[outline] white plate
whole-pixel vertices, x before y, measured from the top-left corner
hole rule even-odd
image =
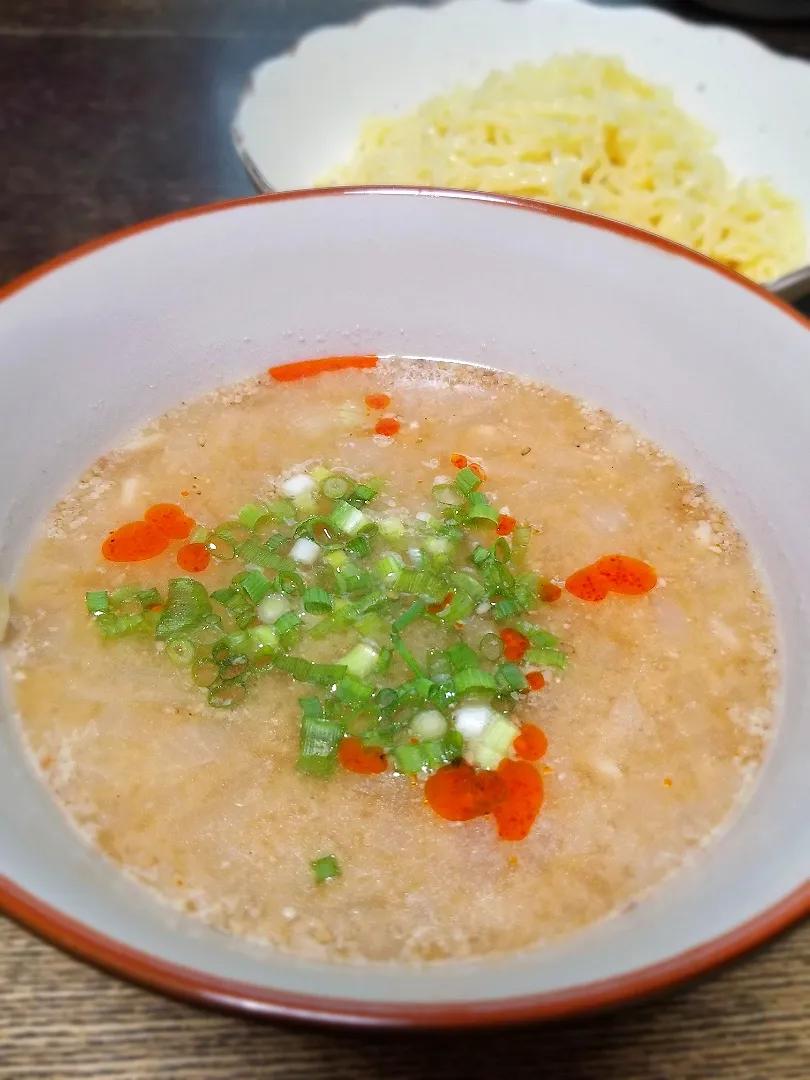
[[[302,39],[293,52],[263,62],[250,76],[233,123],[233,138],[242,161],[259,190],[289,190],[307,187],[351,153],[363,121],[373,115],[405,113],[435,94],[451,90],[460,83],[477,83],[491,70],[526,60],[541,63],[555,54],[583,50],[620,56],[637,75],[670,88],[681,107],[719,136],[719,151],[735,175],[766,177],[803,206],[806,222],[810,217],[810,63],[778,55],[736,31],[692,24],[648,8],[597,5],[580,0],[455,0],[435,8],[387,7],[349,26],[319,29]]]

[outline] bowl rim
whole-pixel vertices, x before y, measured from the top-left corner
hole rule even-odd
[[[442,1029],[560,1019],[610,1008],[669,988],[707,972],[766,942],[810,914],[810,880],[743,924],[658,963],[612,977],[564,989],[511,998],[428,1004],[333,998],[274,990],[209,974],[172,963],[126,945],[70,917],[0,875],[0,911],[53,945],[136,984],[194,1003],[259,1018],[372,1028]],[[686,247],[625,224],[561,206],[489,193],[402,187],[318,188],[266,194],[213,203],[174,212],[91,240],[23,274],[0,289],[0,303],[54,271],[114,243],[173,222],[262,203],[375,195],[459,200],[484,203],[562,219],[617,234],[703,266],[755,294],[810,331],[810,320],[752,281]]]

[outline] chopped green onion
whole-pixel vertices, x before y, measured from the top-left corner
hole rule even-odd
[[[492,610],[494,618],[499,622],[512,617],[520,612],[520,605],[511,597],[505,597],[494,604]]]
[[[324,496],[333,500],[339,500],[344,498],[351,488],[351,481],[346,477],[338,474],[334,474],[327,477],[321,484],[321,490]]]
[[[244,685],[236,680],[225,684],[214,684],[209,691],[208,698],[209,705],[219,708],[229,708],[240,704],[246,694],[246,689]]]
[[[98,591],[90,591],[86,593],[86,604],[88,612],[95,617],[106,613],[109,609],[109,596],[106,590],[100,590]]]
[[[348,668],[342,664],[330,664],[314,663],[309,665],[309,669],[306,680],[316,685],[330,688],[334,688],[348,674]]]
[[[239,511],[237,516],[240,523],[252,531],[258,522],[263,518],[268,516],[268,511],[266,506],[256,503],[252,503],[244,506]]]
[[[189,578],[176,578],[169,581],[167,599],[154,635],[160,640],[167,640],[193,629],[213,613],[207,591],[202,584]]]
[[[402,640],[400,635],[392,634],[392,643],[393,647],[399,654],[413,673],[421,677],[423,674],[422,669],[413,655]]]
[[[371,519],[358,508],[345,501],[340,501],[335,506],[329,519],[333,527],[345,535],[353,536],[372,524]]]
[[[493,547],[493,553],[498,562],[505,564],[509,562],[511,558],[511,549],[507,540],[501,536],[496,541]]]
[[[471,694],[485,693],[490,694],[498,693],[498,684],[495,678],[491,673],[479,668],[466,668],[456,673],[454,680],[455,689],[459,697]]]
[[[437,503],[442,506],[462,506],[464,501],[464,496],[458,488],[448,484],[436,484],[432,490],[432,496]]]
[[[495,769],[510,751],[513,742],[519,733],[518,727],[501,714],[495,714],[481,735],[471,741],[467,751],[467,756],[470,763],[484,769]]]
[[[379,713],[384,713],[393,711],[398,707],[400,700],[397,690],[391,687],[383,687],[375,693],[374,702],[375,707]]]
[[[247,595],[254,604],[259,604],[271,591],[272,586],[263,573],[258,570],[248,572],[240,583],[240,587]]]
[[[516,664],[511,662],[500,664],[496,671],[496,679],[500,688],[504,689],[508,692],[517,692],[525,690],[529,687],[524,674],[520,667]]]
[[[403,522],[397,518],[384,518],[379,523],[380,533],[389,540],[394,540],[401,539],[405,534],[405,527]]]
[[[390,588],[394,588],[401,573],[404,568],[404,564],[401,558],[395,554],[387,554],[380,558],[375,567],[375,574],[380,578],[387,583]]]
[[[243,542],[249,538],[252,530],[237,520],[225,522],[214,530],[214,535],[223,538],[231,543],[235,546]]]
[[[296,511],[292,501],[285,499],[278,499],[267,504],[267,514],[278,522],[291,522],[295,520],[296,516]]]
[[[347,563],[348,559],[346,552],[341,549],[328,551],[324,554],[324,559],[334,570],[338,569]]]
[[[504,644],[501,638],[497,634],[489,633],[482,637],[479,647],[480,654],[486,659],[492,661],[496,661],[503,655],[504,649]]]
[[[196,525],[189,536],[187,543],[192,544],[205,543],[209,537],[210,531],[207,527],[200,525]]]
[[[370,644],[362,642],[352,648],[339,662],[346,667],[351,674],[362,679],[369,675],[377,666],[379,659],[379,651]]]
[[[252,652],[256,655],[260,655],[274,652],[278,649],[279,643],[278,634],[275,628],[267,625],[250,628],[247,633]]]
[[[447,649],[446,654],[455,672],[459,672],[466,669],[472,668],[476,668],[479,658],[473,649],[463,642],[458,642]]]
[[[456,592],[450,604],[441,611],[437,613],[437,618],[448,624],[453,624],[464,621],[472,615],[475,609],[476,603],[474,599],[469,595],[462,592]]]
[[[430,739],[421,741],[419,745],[426,763],[426,767],[432,770],[436,769],[461,757],[463,750],[463,737],[456,731],[450,728],[442,738]]]
[[[341,876],[341,870],[338,861],[334,855],[323,856],[311,862],[311,866],[316,884],[323,884],[334,880]]]
[[[411,722],[411,733],[419,739],[440,739],[446,732],[448,728],[447,719],[436,709],[418,713]]]
[[[375,670],[376,675],[383,676],[388,672],[393,655],[393,650],[386,647],[380,650],[377,663]]]
[[[322,615],[331,612],[333,607],[332,599],[327,591],[323,589],[315,587],[306,588],[303,594],[303,606],[306,613],[316,615]]]
[[[314,540],[320,543],[325,543],[332,539],[329,530],[329,522],[327,518],[316,516],[311,516],[306,518],[297,525],[293,532],[294,540],[303,537]]]
[[[321,777],[329,775],[335,768],[338,744],[343,736],[343,726],[335,722],[304,714],[301,720],[297,768],[308,775]]]
[[[545,647],[556,648],[559,644],[559,638],[547,630],[527,621],[522,621],[517,624],[517,629],[527,637],[533,645]]]
[[[216,590],[210,594],[210,599],[211,599],[225,606],[235,597],[237,596],[237,590],[231,586]]]
[[[524,655],[524,663],[560,669],[564,669],[567,663],[567,657],[562,651],[554,648],[547,648],[539,646],[533,646],[528,649]]]
[[[215,533],[211,533],[206,542],[206,547],[210,554],[215,558],[222,561],[227,561],[235,558],[235,546],[231,541],[220,536]]]
[[[354,537],[346,543],[345,550],[353,556],[359,558],[365,558],[371,553],[371,543],[369,539],[366,535],[359,535]]]
[[[499,516],[498,512],[494,507],[490,505],[485,495],[474,491],[470,496],[467,514],[467,520],[472,523],[488,521],[493,523],[497,523]]]
[[[245,655],[232,655],[229,660],[220,666],[220,675],[221,679],[228,681],[238,678],[245,673],[249,666],[249,658]]]
[[[368,484],[360,483],[355,486],[347,500],[357,507],[362,506],[374,499],[378,493],[378,489]]]
[[[198,646],[208,646],[212,645],[222,637],[223,632],[221,620],[218,616],[213,616],[195,628],[192,635],[194,640]]]
[[[432,681],[424,676],[418,676],[400,685],[398,689],[398,694],[401,700],[406,700],[412,702],[428,702],[433,685]]]
[[[297,629],[300,625],[301,620],[298,614],[291,611],[287,611],[278,618],[273,625],[274,630],[280,637],[292,630]]]
[[[186,638],[174,638],[167,643],[166,649],[166,653],[170,660],[176,664],[184,666],[190,664],[194,659],[196,650],[194,644]]]
[[[303,718],[313,718],[322,719],[324,716],[323,705],[320,699],[316,697],[307,697],[299,699],[299,704],[301,708]]]
[[[455,479],[455,486],[464,496],[468,496],[479,488],[481,484],[481,479],[473,470],[466,466],[457,472]]]
[[[294,571],[281,571],[278,576],[277,581],[278,586],[284,594],[296,595],[304,592],[306,587],[304,578],[298,573]]]
[[[426,606],[423,600],[420,599],[415,602],[393,621],[392,625],[392,629],[395,633],[399,633],[414,621],[422,616],[425,612]]]
[[[471,554],[471,560],[476,566],[480,566],[489,561],[492,556],[491,551],[486,547],[482,545],[476,545]]]
[[[511,546],[513,559],[517,562],[522,563],[528,550],[532,534],[532,529],[528,526],[520,526],[515,528],[511,535]]]
[[[206,688],[210,687],[219,679],[219,667],[213,660],[207,659],[195,660],[192,665],[191,672],[193,682],[198,686]]]
[[[104,639],[113,639],[130,635],[139,632],[145,628],[144,616],[139,614],[130,614],[118,615],[108,612],[95,617],[95,624]]]
[[[153,587],[148,589],[140,590],[138,594],[138,600],[143,610],[147,611],[162,604],[162,598],[158,589]]]
[[[483,599],[486,595],[486,590],[476,577],[470,573],[461,571],[451,574],[451,584],[456,590],[464,593],[476,601]]]
[[[374,688],[349,672],[337,683],[336,695],[339,700],[358,709],[369,702],[374,695]]]
[[[392,752],[396,767],[399,772],[408,775],[413,775],[423,770],[427,763],[422,747],[418,744],[414,745],[407,744],[394,747]]]
[[[261,622],[267,625],[273,624],[284,614],[290,610],[290,603],[286,596],[271,594],[263,598],[256,608],[256,615]]]

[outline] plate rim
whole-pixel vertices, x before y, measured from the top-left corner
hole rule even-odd
[[[0,874],[0,911],[51,944],[129,981],[191,1003],[259,1018],[362,1028],[451,1029],[555,1020],[601,1011],[667,990],[738,958],[810,915],[810,879],[747,921],[660,962],[608,978],[558,990],[509,998],[428,1004],[336,998],[278,990],[216,976],[173,963],[127,945],[66,915]],[[307,189],[254,196],[184,209],[96,238],[37,267],[0,288],[0,304],[55,271],[118,242],[179,221],[264,203],[370,195],[461,200],[484,203],[562,219],[617,234],[705,267],[770,303],[810,333],[810,320],[750,280],[688,248],[637,228],[570,208],[489,193],[401,187]]]

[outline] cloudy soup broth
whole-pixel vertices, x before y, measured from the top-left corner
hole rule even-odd
[[[728,819],[748,792],[771,736],[778,671],[773,608],[744,541],[726,515],[678,464],[624,423],[554,389],[469,365],[356,357],[285,366],[173,410],[94,464],[49,514],[13,586],[6,655],[23,737],[44,781],[78,830],[132,878],[217,928],[308,957],[348,961],[429,961],[489,955],[548,942],[621,910],[684,864]]]

